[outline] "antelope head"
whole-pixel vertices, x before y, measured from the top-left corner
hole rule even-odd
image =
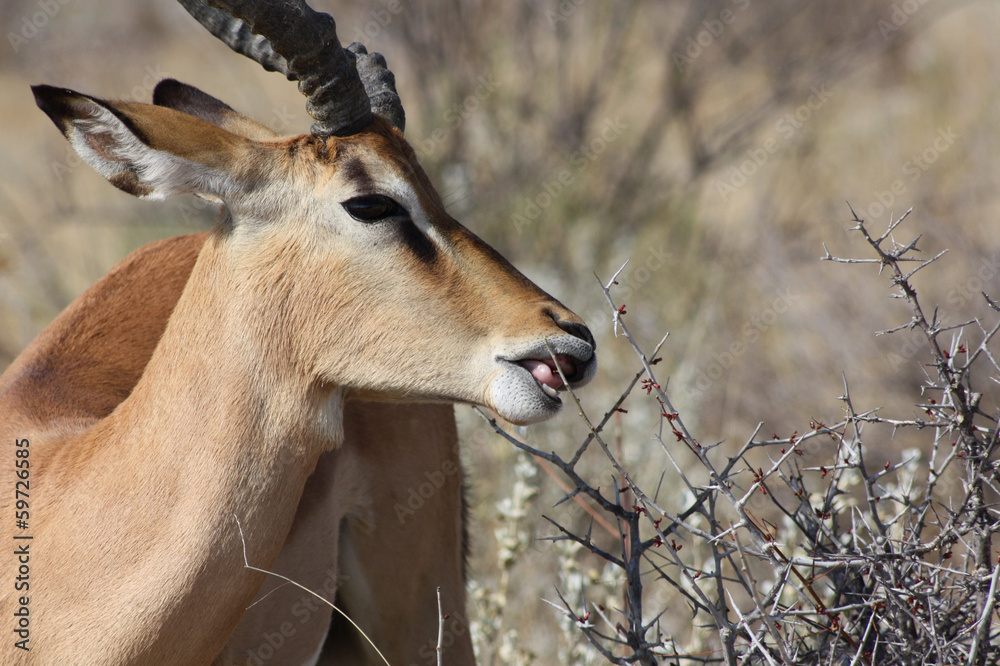
[[[229,0],[180,0],[197,19],[234,49],[298,82],[315,122],[310,134],[282,138],[197,89],[169,80],[156,87],[153,105],[108,101],[48,86],[34,87],[37,103],[58,126],[81,157],[118,188],[144,199],[191,193],[224,204],[219,223],[202,252],[177,311],[212,318],[212,327],[227,334],[231,351],[268,382],[297,382],[322,400],[367,397],[452,401],[487,405],[512,423],[527,424],[551,417],[561,408],[559,390],[588,382],[596,368],[593,337],[580,319],[511,266],[502,256],[451,217],[403,136],[404,114],[384,59],[358,45],[341,48],[332,17],[314,12],[301,0],[271,3]]]

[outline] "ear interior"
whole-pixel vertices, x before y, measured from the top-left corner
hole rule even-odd
[[[33,86],[37,106],[45,112],[61,131],[81,158],[119,189],[139,197],[146,197],[154,195],[154,189],[143,182],[137,170],[137,165],[129,157],[142,142],[134,128],[129,128],[126,119],[115,114],[110,107],[93,98],[65,89],[61,89],[50,86]]]
[[[176,194],[193,193],[225,201],[242,191],[244,179],[234,176],[234,166],[242,162],[252,142],[177,110],[145,104],[104,101],[69,90],[46,86],[34,86],[35,101],[63,133],[79,156],[118,188],[139,197],[157,199]]]

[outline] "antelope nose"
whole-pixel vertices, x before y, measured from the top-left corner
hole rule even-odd
[[[596,343],[591,332],[587,326],[581,323],[563,320],[556,320],[557,326],[566,332],[588,343],[592,349],[596,351]]]

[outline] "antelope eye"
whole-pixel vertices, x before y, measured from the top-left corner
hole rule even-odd
[[[383,195],[365,195],[350,199],[341,203],[345,210],[355,219],[362,222],[376,222],[391,218],[407,217],[407,212],[395,200]]]

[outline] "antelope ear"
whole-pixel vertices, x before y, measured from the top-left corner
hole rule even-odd
[[[223,102],[193,86],[171,79],[164,79],[154,88],[153,101],[155,105],[171,108],[199,118],[216,126],[243,137],[260,141],[278,138],[278,134],[266,126],[250,118],[239,113]]]
[[[247,159],[258,144],[177,110],[146,104],[104,101],[69,90],[46,86],[32,86],[36,102],[63,133],[79,156],[119,189],[142,198],[161,199],[174,194],[193,193],[228,201],[246,189],[251,180],[260,175],[248,172],[255,160]]]

